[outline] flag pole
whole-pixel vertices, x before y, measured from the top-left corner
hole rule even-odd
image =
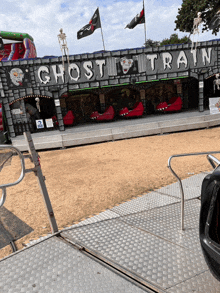
[[[100,12],[99,14],[100,22],[101,27],[101,31],[102,39],[104,50],[105,52],[105,47],[103,34],[101,22]],[[99,10],[99,7],[98,8]]]
[[[143,1],[144,15],[145,20],[144,23],[145,39],[145,45],[147,41],[146,36],[146,23],[145,10],[144,0]]]

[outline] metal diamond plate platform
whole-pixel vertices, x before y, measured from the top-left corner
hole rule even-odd
[[[125,222],[131,225],[157,236],[167,240],[173,243],[189,249],[194,251],[194,253],[200,252],[199,229],[199,219],[200,201],[196,199],[196,200],[187,201],[185,204],[185,231],[180,231],[180,205],[179,203],[160,208],[155,209],[133,215],[134,214],[120,218]]]
[[[77,227],[86,225],[94,223],[105,220],[110,219],[116,218],[120,216],[119,215],[111,210],[107,210],[103,212],[101,212],[101,213],[90,218],[88,218],[78,223],[73,225],[72,227]],[[68,227],[67,229],[69,229]]]
[[[114,218],[119,217],[119,215],[115,213],[110,210],[105,210],[107,211],[102,212],[99,214],[92,217],[86,219],[80,222],[69,227],[63,229],[63,231],[68,230],[72,227],[77,227],[87,225],[93,223],[94,223],[108,219],[110,219]],[[41,242],[41,241],[46,239],[50,237],[53,234],[49,234],[45,236],[43,236],[38,239],[33,240],[26,244],[26,246],[30,246],[37,243]]]
[[[200,196],[201,194],[201,185],[203,180],[207,174],[208,173],[200,173],[200,174],[192,176],[186,179],[182,180],[183,187],[185,200],[196,198]],[[177,181],[176,183],[166,186],[157,190],[156,191],[160,193],[172,196],[179,198],[181,197],[180,189],[179,184]]]
[[[135,213],[151,209],[180,201],[180,199],[175,198],[171,196],[165,195],[156,192],[152,192],[142,196],[114,207],[110,210],[117,214],[121,215],[121,216],[133,213]]]
[[[192,292],[197,293],[201,293],[205,292],[210,293],[219,293],[220,289],[219,282],[215,279],[213,277],[209,271],[200,274],[196,276],[195,277],[177,285],[177,286],[172,287],[166,292],[171,293],[190,293]]]
[[[143,279],[148,281],[156,287],[160,289],[166,289],[194,276],[202,272],[207,269],[205,262],[201,254],[192,250],[186,249],[167,240],[131,226],[119,220],[114,219],[75,229],[68,231],[68,237],[74,241],[79,243],[85,247],[96,252],[109,261],[113,261],[121,266],[125,269]],[[62,235],[67,236],[66,232]]]
[[[117,292],[142,293],[146,292],[141,289],[112,271],[104,267],[99,263],[86,256],[79,251],[73,248],[68,244],[54,237],[53,237],[42,242],[20,252],[0,262],[0,293],[17,293],[22,292],[27,293],[31,292],[46,293],[52,292],[55,293],[107,293]]]
[[[82,293],[93,292],[100,293],[105,292],[110,293],[130,292],[134,293],[145,292],[188,293],[192,292],[207,293],[220,293],[220,283],[211,275],[203,257],[199,241],[199,230],[200,194],[202,179],[207,175],[203,173],[184,180],[183,184],[186,192],[185,211],[185,231],[181,231],[180,215],[181,211],[179,188],[177,183],[171,185],[124,203],[61,231],[62,240],[55,236],[51,236],[7,258],[0,261],[0,293],[11,292],[72,292]]]
[[[103,221],[82,227],[76,227],[62,233],[63,236],[68,238],[74,243],[78,243],[93,254],[110,263],[120,267],[129,274],[137,277],[145,282],[155,290],[166,292],[196,292],[207,293],[207,288],[206,279],[202,277],[204,273],[208,273],[209,271],[203,257],[199,240],[199,221],[200,201],[198,198],[185,201],[185,232],[180,231],[180,215],[181,209],[179,201],[171,201],[172,197],[166,196],[153,192],[142,197],[122,204],[112,209],[115,213],[121,213],[120,217]],[[219,284],[210,273],[209,277],[211,280],[213,288],[211,292],[220,292],[220,282]],[[189,285],[194,282],[200,282],[199,291],[189,291]],[[184,291],[186,287],[188,291]]]

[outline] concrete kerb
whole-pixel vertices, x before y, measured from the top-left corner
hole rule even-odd
[[[62,141],[63,147],[78,145],[82,145],[101,142],[107,141],[111,141],[113,140],[112,133],[112,129],[110,128],[108,129],[103,129],[95,131],[81,132],[65,134],[62,134]]]
[[[141,124],[129,126],[122,128],[116,128],[112,129],[113,137],[114,140],[135,137],[146,136],[150,135],[168,133],[177,132],[187,130],[189,130],[207,128],[214,126],[220,125],[220,116],[219,114],[217,115],[213,115],[218,119],[214,119],[208,122],[205,116],[194,117],[190,119],[189,118],[185,118],[177,120],[172,120],[160,122],[155,123],[157,122],[146,124]]]
[[[79,131],[74,131],[74,127],[67,133],[63,132],[37,133],[32,135],[35,146],[37,150],[44,149],[62,148],[66,147],[83,145],[110,141],[154,135],[166,133],[170,133],[182,131],[207,128],[220,125],[220,114],[215,114],[213,115],[206,115],[196,116],[172,120],[168,120],[155,122],[144,123],[129,125],[121,126],[117,127],[116,125],[110,128],[105,128],[93,130],[89,130]],[[26,143],[23,136],[19,138],[12,139],[12,145],[23,151],[27,150]]]
[[[211,120],[220,119],[220,112],[219,114],[215,114],[207,115],[203,116],[205,121],[210,120],[210,118],[213,118]],[[203,117],[201,116],[200,116],[198,117]]]
[[[33,135],[33,140],[35,147],[36,150],[46,149],[53,148],[62,148],[63,146],[62,142],[62,138],[60,134],[46,136],[44,132],[43,136],[39,137],[34,137]],[[23,135],[22,138],[18,140],[12,140],[12,145],[16,147],[21,151],[26,151],[28,150],[26,141],[25,140]]]
[[[134,129],[134,128],[130,130],[129,129],[123,130],[125,131],[118,129],[114,129],[112,130],[113,134],[113,140],[117,140],[129,138],[134,138],[138,137],[151,135],[160,134],[161,132],[160,128],[149,128],[147,127],[146,129],[142,128],[143,129],[137,129],[139,128]]]
[[[161,133],[170,133],[183,131],[190,130],[194,130],[199,129],[206,128],[208,124],[206,123],[208,122],[200,122],[196,123],[190,123],[174,125],[170,126],[164,127],[161,128]]]
[[[208,122],[208,127],[207,128],[220,125],[220,120],[218,119],[214,119],[209,121]]]
[[[54,135],[47,137],[45,136],[38,138],[33,139],[34,144],[36,149],[38,150],[42,149],[57,148],[61,148],[63,147],[62,136],[60,135]],[[52,144],[52,148],[51,146]]]

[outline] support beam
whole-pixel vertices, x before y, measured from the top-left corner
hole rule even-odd
[[[62,112],[61,110],[59,97],[58,92],[53,92],[55,106],[57,117],[57,118],[59,125],[59,129],[60,131],[64,131],[65,130],[63,121]]]
[[[105,99],[105,95],[103,93],[99,93],[99,97],[101,109],[102,112],[104,112],[106,107]]]
[[[146,100],[145,93],[145,89],[141,89],[140,92],[140,97],[141,101],[143,104],[144,108],[144,112],[146,112]]]
[[[54,214],[49,196],[45,182],[45,178],[43,175],[39,159],[38,153],[36,152],[35,148],[30,132],[24,132],[24,136],[27,143],[28,150],[31,157],[32,162],[33,162],[35,167],[34,168],[35,175],[37,176],[38,182],[45,206],[47,213],[47,214],[51,228],[52,233],[54,233],[58,232],[58,228]]]
[[[199,75],[199,102],[198,109],[199,107],[199,112],[203,112],[204,110],[204,77],[203,75]]]

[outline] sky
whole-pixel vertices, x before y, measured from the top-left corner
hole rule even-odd
[[[27,33],[33,37],[37,52],[37,57],[50,56],[61,56],[61,52],[57,37],[61,28],[67,37],[67,43],[70,55],[88,53],[103,50],[105,45],[105,50],[118,50],[122,49],[142,47],[145,42],[145,35],[144,24],[137,25],[134,29],[125,29],[126,25],[142,10],[143,4],[143,0],[40,0],[24,0],[20,1],[14,0],[4,0],[4,5],[1,6],[0,19],[0,30],[5,31]],[[189,34],[175,31],[175,21],[178,10],[181,6],[183,0],[144,0],[145,7],[146,39],[151,39],[155,41],[161,41],[166,38],[169,38],[171,34],[177,33],[180,38]],[[81,29],[84,25],[88,24],[97,7],[99,7],[102,29],[98,29],[91,35],[81,39],[77,40],[77,31]],[[220,37],[213,35],[209,32],[199,34],[198,41],[204,41]],[[103,41],[102,36],[101,31],[103,34]]]

